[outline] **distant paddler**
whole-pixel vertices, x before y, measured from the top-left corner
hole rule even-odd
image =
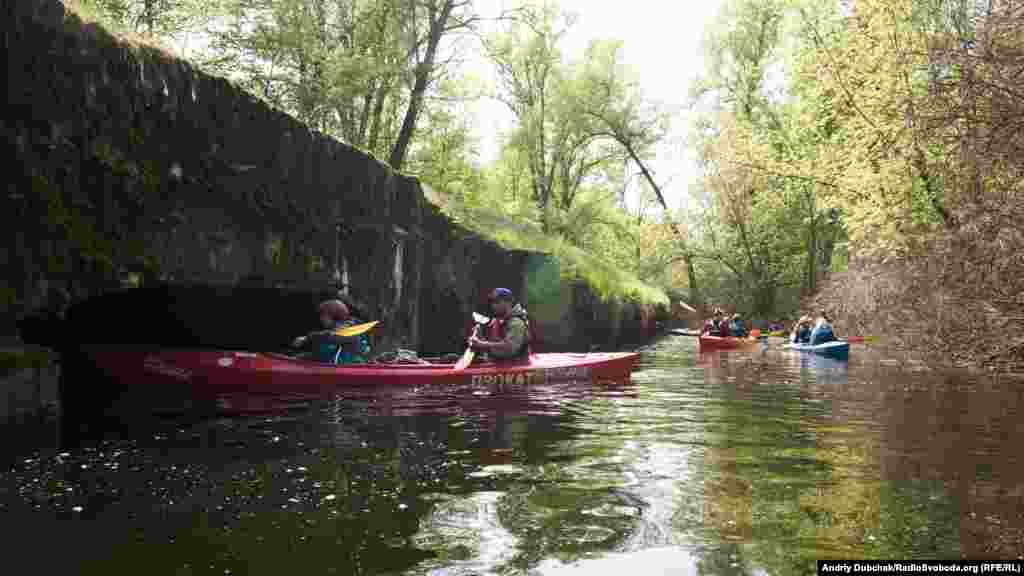
[[[728,336],[728,324],[723,317],[723,312],[720,308],[716,308],[713,313],[713,317],[705,321],[702,332],[705,335],[720,337]]]
[[[825,310],[821,310],[815,326],[811,332],[810,339],[810,345],[816,345],[837,340],[836,339],[829,315]]]

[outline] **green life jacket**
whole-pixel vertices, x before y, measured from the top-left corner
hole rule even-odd
[[[321,340],[315,348],[314,357],[316,361],[333,364],[343,364],[366,363],[370,348],[368,337],[363,333],[354,344],[341,345],[326,339]],[[360,323],[357,319],[351,319],[337,323],[333,329],[336,330],[355,325]]]
[[[518,350],[511,356],[508,357],[494,358],[498,360],[511,360],[529,357],[531,353],[531,346],[532,334],[530,322],[526,311],[520,306],[516,306],[510,315],[502,319],[495,318],[488,324],[485,332],[487,340],[494,341],[500,341],[504,340],[506,323],[513,318],[518,318],[522,320],[526,327],[526,337]]]

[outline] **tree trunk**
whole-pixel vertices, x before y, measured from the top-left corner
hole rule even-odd
[[[372,115],[371,121],[369,138],[367,142],[367,149],[377,154],[379,145],[379,137],[381,130],[383,113],[386,99],[390,90],[390,86],[387,82],[383,82],[379,85],[375,100],[375,104]]]
[[[817,249],[816,218],[812,213],[808,233],[808,250],[807,289],[807,294],[812,294],[816,288],[816,273]]]
[[[698,286],[697,278],[693,262],[693,255],[688,253],[684,255],[686,262],[688,279],[690,286],[690,297],[694,307],[703,314],[704,312],[704,306],[703,299]]]
[[[415,80],[406,112],[400,131],[389,158],[389,164],[396,170],[400,170],[403,164],[412,138],[414,133],[416,124],[433,68],[437,49],[454,6],[454,0],[445,0],[440,13],[431,19],[427,50],[422,61],[418,63],[415,72]]]
[[[144,0],[144,20],[148,34],[154,34],[155,22],[156,5],[157,0]]]
[[[691,297],[694,301],[695,307],[703,312],[703,304],[698,286],[697,279],[693,263],[693,254],[688,250],[685,238],[673,219],[669,208],[663,194],[650,173],[629,142],[624,139],[616,138],[620,144],[624,146],[628,154],[637,164],[641,170],[642,174],[651,186],[655,193],[659,202],[668,216],[669,223],[673,231],[682,245],[687,265],[687,272],[691,290]]]
[[[327,51],[326,20],[324,0],[316,0],[315,11],[317,30],[317,38],[319,45],[320,53],[315,59],[313,63],[314,91],[315,91],[314,102],[320,102],[325,92],[324,65],[323,55]],[[326,115],[322,107],[317,106],[317,110],[314,114],[313,126],[318,130],[325,131],[326,127]]]
[[[371,85],[362,96],[362,103],[359,117],[358,124],[352,127],[353,131],[350,141],[357,146],[366,149],[367,133],[369,125],[372,107],[374,106],[375,81],[371,81]]]
[[[832,268],[832,259],[837,236],[837,225],[834,220],[827,224],[825,237],[822,242],[821,257],[821,270],[825,273],[830,272]]]

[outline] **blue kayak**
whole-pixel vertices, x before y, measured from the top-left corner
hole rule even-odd
[[[804,344],[788,344],[789,349],[818,354],[829,357],[847,359],[849,354],[849,342],[837,340],[816,345]]]

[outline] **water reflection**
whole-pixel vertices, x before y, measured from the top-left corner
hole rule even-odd
[[[544,386],[389,388],[341,391],[296,403],[290,412],[190,423],[170,421],[122,429],[102,441],[73,450],[38,450],[21,454],[0,470],[0,513],[19,529],[10,536],[11,562],[29,558],[41,572],[109,574],[145,566],[147,572],[181,574],[380,573],[429,575],[619,573],[642,566],[645,573],[726,574],[807,574],[819,558],[858,557],[936,558],[966,556],[1015,557],[1024,553],[1024,470],[1018,451],[1023,388],[1011,382],[903,371],[882,365],[864,348],[856,349],[848,362],[772,349],[699,354],[694,339],[672,337],[646,350],[640,369],[628,383],[575,383]],[[62,541],[61,554],[32,554],[45,542]]]
[[[794,352],[789,355],[798,357],[802,376],[808,373],[813,374],[813,380],[820,385],[841,386],[846,384],[848,380],[849,362],[845,360],[840,360],[823,356],[806,353]]]
[[[590,559],[567,564],[553,560],[546,560],[539,565],[536,573],[545,576],[620,576],[624,574],[638,574],[641,569],[645,576],[695,576],[699,574],[730,574],[735,572],[719,571],[717,565],[710,573],[704,568],[708,565],[701,562],[686,549],[668,547],[670,548],[654,548],[628,553],[613,553],[598,559]]]

